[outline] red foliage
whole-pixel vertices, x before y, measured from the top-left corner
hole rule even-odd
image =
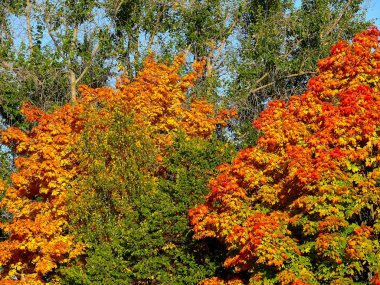
[[[241,150],[231,165],[220,166],[221,174],[210,182],[211,191],[204,204],[190,211],[190,217],[195,233],[195,238],[214,237],[223,242],[227,247],[229,257],[225,261],[224,265],[238,271],[250,272],[252,284],[266,284],[264,280],[281,280],[281,284],[319,284],[323,282],[339,282],[334,284],[350,284],[357,279],[368,281],[370,277],[380,273],[380,248],[378,238],[380,231],[380,125],[380,61],[379,30],[373,27],[355,36],[352,43],[340,42],[332,48],[330,57],[322,60],[318,63],[319,73],[309,81],[308,90],[300,96],[294,96],[287,102],[279,101],[271,102],[254,125],[263,132],[256,146]],[[260,272],[262,281],[253,281]]]

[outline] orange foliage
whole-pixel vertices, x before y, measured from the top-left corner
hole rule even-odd
[[[214,237],[226,244],[229,256],[223,264],[237,271],[251,272],[251,283],[260,270],[272,272],[262,278],[281,280],[282,284],[319,284],[323,282],[352,282],[358,278],[365,279],[380,273],[380,247],[378,239],[380,232],[380,123],[380,59],[379,30],[373,27],[355,36],[352,43],[340,42],[331,48],[331,56],[318,62],[319,74],[309,81],[308,90],[300,96],[293,96],[288,102],[278,101],[269,103],[267,108],[253,124],[264,133],[256,146],[241,150],[231,165],[220,166],[221,174],[210,182],[211,191],[205,203],[189,211],[196,238]],[[372,283],[377,285],[377,279],[373,278]],[[265,284],[257,281],[251,284]]]
[[[185,61],[183,56],[176,57],[172,66],[168,66],[163,64],[159,64],[153,60],[153,55],[150,55],[145,62],[145,69],[141,71],[131,84],[125,76],[117,80],[116,89],[106,87],[94,89],[84,86],[80,87],[84,102],[102,101],[109,108],[118,109],[127,114],[133,115],[137,123],[145,128],[150,128],[153,137],[156,138],[158,144],[164,146],[172,141],[170,138],[180,130],[190,137],[199,137],[208,138],[215,130],[217,124],[225,125],[227,120],[234,115],[234,111],[222,110],[217,114],[213,105],[204,100],[192,98],[187,101],[186,92],[192,86],[202,73],[204,62],[196,62],[193,66],[193,72],[181,78],[179,74],[179,70]]]
[[[214,277],[209,279],[208,279],[201,282],[200,285],[241,285],[245,284],[240,280],[241,279],[235,278],[231,280],[226,281],[220,278]]]
[[[76,156],[69,148],[78,141],[80,132],[83,127],[84,121],[80,119],[80,115],[83,111],[83,105],[67,105],[49,114],[45,114],[32,108],[24,107],[23,111],[28,121],[37,121],[38,125],[29,133],[25,133],[15,128],[10,128],[2,134],[3,143],[16,146],[18,157],[15,162],[18,171],[11,175],[12,183],[6,190],[6,196],[0,203],[12,216],[12,222],[1,223],[0,226],[10,237],[1,243],[0,252],[0,264],[5,270],[0,274],[4,278],[16,278],[30,284],[38,284],[44,275],[56,268],[58,263],[63,263],[83,252],[83,245],[75,244],[73,236],[64,234],[67,223],[67,218],[65,202],[68,187],[76,174]]]
[[[182,56],[176,58],[171,66],[156,63],[151,55],[145,62],[145,69],[130,83],[122,77],[114,89],[106,87],[95,89],[84,86],[79,89],[83,96],[73,105],[66,105],[50,113],[46,113],[26,103],[22,111],[28,120],[37,124],[29,133],[16,128],[10,128],[1,134],[3,143],[11,146],[15,146],[18,156],[15,162],[17,170],[11,177],[12,182],[9,187],[3,186],[6,195],[1,204],[12,217],[11,222],[0,223],[0,228],[10,236],[0,244],[0,265],[3,269],[0,273],[1,284],[11,284],[16,281],[22,284],[43,284],[47,276],[58,266],[83,253],[86,245],[76,243],[73,236],[66,232],[69,218],[66,206],[68,192],[76,187],[75,178],[84,173],[78,173],[79,155],[75,150],[85,126],[94,122],[105,121],[110,118],[110,114],[114,109],[134,117],[135,121],[141,128],[152,131],[151,135],[163,149],[171,142],[173,135],[182,130],[186,135],[207,138],[214,132],[217,124],[225,124],[230,112],[216,113],[213,106],[205,101],[193,99],[187,106],[185,94],[202,72],[202,63],[195,64],[193,72],[181,78],[178,73],[184,61]],[[98,123],[96,127],[103,128]]]

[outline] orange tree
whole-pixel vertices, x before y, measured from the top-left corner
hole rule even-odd
[[[11,181],[8,186],[4,183],[0,184],[5,195],[0,206],[5,209],[4,215],[9,219],[0,223],[0,228],[8,237],[0,243],[0,276],[1,284],[37,284],[56,281],[53,273],[59,266],[82,254],[89,245],[76,241],[69,226],[68,196],[72,197],[80,194],[82,178],[92,172],[83,166],[89,157],[82,153],[81,143],[89,130],[96,130],[90,141],[94,141],[102,132],[107,133],[110,123],[114,121],[118,114],[122,114],[123,120],[128,116],[133,121],[131,129],[139,131],[136,139],[147,138],[157,149],[151,154],[159,168],[168,147],[178,133],[182,132],[188,141],[194,137],[209,139],[218,124],[224,124],[229,114],[223,111],[216,113],[212,105],[202,100],[187,100],[185,94],[202,72],[202,63],[195,64],[193,72],[181,77],[179,71],[184,61],[183,57],[177,57],[172,65],[157,64],[150,55],[145,62],[145,69],[131,82],[122,77],[118,82],[116,89],[108,88],[93,89],[83,86],[80,91],[82,95],[76,102],[63,106],[50,113],[46,113],[28,104],[24,105],[22,111],[26,118],[36,126],[28,133],[16,128],[10,128],[2,134],[2,142],[16,148],[18,156],[15,162],[16,170],[11,176]],[[143,142],[135,141],[138,145]]]
[[[83,245],[75,243],[73,236],[65,233],[67,225],[67,215],[65,203],[67,193],[66,189],[76,175],[76,165],[77,155],[70,151],[70,146],[77,142],[80,132],[83,128],[83,120],[79,118],[84,109],[82,105],[67,105],[49,114],[43,112],[27,104],[22,110],[28,121],[39,123],[30,132],[26,133],[16,128],[10,128],[2,134],[3,143],[15,146],[18,154],[15,164],[17,171],[11,175],[11,183],[7,187],[3,184],[5,195],[1,202],[1,207],[5,208],[4,215],[11,220],[1,222],[0,227],[7,235],[7,239],[1,242],[0,250],[1,282],[5,284],[21,281],[25,284],[40,284],[59,263],[65,262],[83,252]]]
[[[231,164],[219,166],[220,174],[210,182],[211,191],[204,203],[189,211],[196,239],[209,237],[219,239],[226,247],[228,256],[224,261],[224,266],[231,269],[231,274],[204,280],[204,284],[380,284],[380,119],[380,61],[379,30],[373,27],[356,35],[351,42],[339,42],[331,48],[331,55],[318,63],[318,74],[309,81],[307,91],[300,96],[293,96],[288,102],[278,101],[269,103],[267,108],[253,124],[263,133],[256,145],[240,151]]]

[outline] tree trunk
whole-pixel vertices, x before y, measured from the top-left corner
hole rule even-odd
[[[70,90],[70,96],[71,102],[75,102],[77,98],[77,93],[76,89],[77,81],[74,73],[70,68],[69,72]]]
[[[27,30],[29,44],[29,48],[30,54],[31,56],[33,52],[33,41],[32,36],[31,19],[31,4],[30,0],[27,0],[26,3],[26,12]]]

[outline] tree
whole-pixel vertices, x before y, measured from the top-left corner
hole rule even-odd
[[[192,240],[191,229],[188,223],[187,210],[200,202],[207,191],[207,182],[219,162],[227,161],[232,151],[223,143],[214,139],[209,141],[201,138],[186,140],[185,136],[180,135],[168,149],[168,154],[164,156],[162,162],[157,161],[155,157],[160,151],[141,129],[132,125],[130,120],[119,113],[117,121],[111,122],[106,134],[89,135],[91,139],[85,143],[86,159],[83,166],[88,172],[81,182],[78,191],[83,194],[72,196],[70,216],[77,236],[89,246],[85,258],[79,258],[77,265],[62,268],[62,284],[194,284],[207,277],[213,276],[217,270],[221,270],[218,249],[206,242],[199,243]]]
[[[83,179],[92,180],[85,175],[94,174],[96,169],[80,166],[81,160],[91,164],[91,160],[86,160],[86,152],[79,151],[75,146],[80,145],[81,137],[85,135],[85,129],[89,127],[94,140],[105,133],[114,131],[111,127],[117,117],[117,111],[126,116],[132,116],[134,122],[132,130],[142,129],[142,134],[149,138],[160,151],[154,159],[160,161],[181,129],[187,138],[198,137],[206,139],[214,133],[217,124],[225,124],[226,119],[230,116],[228,111],[216,112],[213,106],[205,101],[195,99],[187,103],[185,94],[202,72],[202,63],[195,64],[193,72],[181,77],[178,73],[184,61],[183,57],[176,58],[173,64],[169,66],[155,62],[152,56],[147,59],[144,70],[130,83],[127,78],[121,77],[116,89],[106,87],[94,89],[84,85],[81,89],[81,97],[72,104],[67,104],[48,113],[26,103],[21,111],[25,115],[27,120],[35,125],[31,131],[24,131],[12,126],[2,133],[3,143],[15,148],[18,156],[15,162],[16,172],[11,175],[11,182],[8,186],[1,184],[5,194],[0,204],[11,219],[0,223],[0,229],[7,235],[7,239],[1,242],[0,257],[1,281],[10,283],[18,281],[30,284],[39,284],[51,280],[55,281],[54,270],[83,253],[87,245],[75,240],[69,226],[69,214],[67,206],[67,196],[74,195],[79,201],[81,192],[77,193]],[[97,150],[104,150],[104,159],[115,159],[114,163],[123,162],[124,156],[117,158],[106,156],[108,143]],[[124,141],[129,142],[131,133],[126,132]],[[135,167],[133,172],[138,178],[141,170]],[[112,177],[122,178],[117,171]],[[91,215],[93,211],[89,210],[84,217]],[[124,132],[123,127],[117,131]]]
[[[300,91],[311,74],[317,60],[327,54],[329,45],[342,38],[351,38],[353,34],[366,25],[362,0],[335,1],[305,0],[299,7],[291,1],[216,0],[188,1],[157,0],[153,1],[107,0],[43,0],[7,1],[1,3],[0,36],[1,43],[0,60],[1,114],[11,126],[23,121],[19,113],[20,101],[28,100],[45,110],[53,106],[62,104],[76,97],[78,85],[85,84],[95,87],[105,86],[108,79],[114,78],[117,67],[126,72],[130,80],[136,76],[149,52],[154,51],[159,61],[171,60],[179,53],[185,51],[188,61],[206,59],[206,71],[197,84],[197,94],[223,103],[238,106],[242,122],[246,122],[258,114],[268,100],[287,96]],[[228,97],[233,100],[223,100]]]
[[[77,194],[73,195],[70,214],[75,231],[82,241],[90,247],[85,261],[79,260],[77,265],[63,269],[62,284],[194,284],[206,276],[211,276],[217,268],[212,255],[207,255],[192,242],[187,217],[187,210],[201,200],[207,188],[207,182],[219,162],[228,160],[232,151],[231,147],[215,139],[216,124],[224,124],[229,115],[225,110],[215,114],[213,106],[207,102],[194,99],[187,103],[185,95],[187,89],[195,84],[194,80],[201,75],[201,65],[195,66],[195,72],[182,78],[178,74],[184,58],[177,58],[172,66],[158,64],[149,58],[145,64],[145,68],[130,84],[126,78],[118,83],[118,91],[108,88],[92,89],[84,88],[82,92],[88,100],[103,98],[107,105],[101,109],[102,116],[95,116],[93,121],[90,117],[89,127],[84,136],[85,140],[78,153],[83,153],[81,166],[86,175],[78,178]],[[99,271],[99,268],[103,263],[108,265]]]
[[[5,195],[1,202],[0,206],[4,208],[10,220],[0,222],[0,229],[6,233],[7,238],[1,242],[0,264],[1,268],[1,281],[11,284],[11,280],[19,280],[28,284],[41,284],[50,279],[50,273],[57,267],[59,263],[63,263],[83,252],[84,246],[74,242],[74,237],[66,232],[67,226],[67,214],[66,205],[67,187],[76,175],[76,156],[69,148],[76,143],[79,137],[79,133],[83,126],[84,121],[80,119],[80,115],[83,110],[83,105],[67,105],[49,114],[27,104],[22,111],[26,116],[27,120],[39,123],[28,133],[12,126],[2,133],[3,143],[14,146],[18,155],[15,164],[17,171],[11,175],[11,183],[4,189]]]
[[[204,284],[380,284],[380,246],[379,242],[380,226],[379,158],[380,92],[379,78],[380,46],[380,31],[373,27],[356,35],[351,42],[342,41],[331,47],[331,55],[318,63],[318,74],[309,81],[306,91],[300,96],[294,96],[286,103],[280,100],[268,103],[268,107],[253,124],[263,133],[255,146],[240,151],[231,164],[221,165],[219,169],[221,173],[210,182],[211,191],[205,202],[189,212],[196,239],[215,238],[225,244],[228,256],[224,262],[224,266],[233,270],[225,280],[219,277],[205,280]],[[236,278],[229,281],[228,277]]]
[[[232,44],[232,35],[236,30],[237,23],[239,19],[239,10],[243,1],[208,0],[202,1],[183,1],[161,0],[152,1],[141,0],[137,1],[109,1],[115,5],[121,5],[119,11],[111,17],[115,23],[115,39],[118,49],[118,59],[131,80],[140,69],[142,61],[149,52],[154,51],[160,60],[171,60],[173,56],[181,52],[186,52],[188,60],[195,61],[205,58],[206,62],[206,71],[203,77],[197,82],[199,96],[217,99],[218,90],[222,85],[222,81],[217,79],[226,73],[226,52]]]
[[[328,55],[330,46],[343,39],[351,39],[354,34],[368,27],[369,23],[365,20],[364,1],[304,0],[297,4],[293,1],[273,1],[249,0],[243,9],[237,36],[240,45],[231,54],[232,58],[230,63],[232,78],[229,90],[230,96],[239,109],[239,125],[237,129],[237,135],[242,145],[251,144],[257,134],[250,126],[251,121],[257,117],[270,100],[287,100],[291,95],[304,93],[306,82],[316,73],[314,71],[317,61]]]
[[[150,51],[154,51],[161,62],[173,59],[175,55],[184,50],[191,52],[196,49],[196,56],[188,56],[196,61],[206,55],[208,74],[202,82],[208,82],[208,78],[217,78],[210,72],[219,64],[223,62],[221,54],[234,25],[235,16],[223,1],[204,1],[205,6],[199,5],[192,1],[180,4],[176,1],[159,1],[69,0],[65,1],[45,0],[1,1],[0,8],[0,118],[6,126],[16,126],[29,131],[32,125],[25,121],[19,110],[23,102],[29,101],[46,112],[71,101],[76,101],[78,85],[85,84],[94,88],[106,85],[109,80],[113,80],[118,69],[125,72],[130,81],[141,70],[144,60]],[[204,93],[215,93],[213,88],[209,87],[200,89],[207,90],[197,97],[205,97]],[[1,147],[0,154],[2,161],[7,162],[7,155]],[[4,174],[13,170],[3,163]],[[183,73],[190,71],[190,65],[183,69]],[[189,23],[184,27],[183,22]]]
[[[76,100],[78,84],[88,84],[94,87],[104,85],[110,75],[112,77],[112,50],[110,45],[111,25],[108,19],[100,13],[103,7],[102,1],[72,0],[65,1],[47,0],[3,1],[0,7],[2,15],[0,29],[0,35],[2,43],[0,50],[0,85],[2,91],[0,97],[1,102],[0,113],[8,125],[19,125],[23,123],[23,119],[19,112],[22,102],[29,101],[43,110],[47,110],[57,105],[61,105],[72,100]]]

